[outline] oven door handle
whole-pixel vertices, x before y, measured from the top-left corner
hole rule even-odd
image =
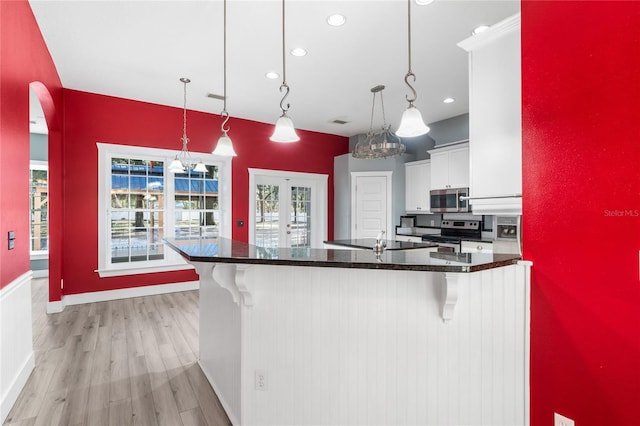
[[[459,212],[460,210],[460,197],[459,190],[456,190],[456,211]]]

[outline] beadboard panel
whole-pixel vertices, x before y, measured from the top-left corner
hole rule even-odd
[[[0,423],[3,422],[17,399],[35,365],[32,338],[31,278],[32,272],[28,271],[0,290]]]
[[[226,290],[214,283],[212,275],[214,264],[203,263],[199,265],[197,269],[200,276],[200,309],[199,330],[200,342],[199,363],[205,375],[211,384],[230,420],[235,425],[240,425],[241,411],[240,379],[241,369],[241,336],[240,307],[234,303],[231,294]]]
[[[245,283],[253,297],[254,307],[236,306],[227,290],[201,284],[201,363],[218,394],[234,424],[349,424],[504,425],[527,424],[528,320],[528,282],[525,278],[525,267],[517,265],[466,274],[468,279],[460,280],[459,297],[453,320],[446,323],[441,318],[445,273],[253,265],[246,270]],[[255,390],[255,370],[266,374],[266,390]]]

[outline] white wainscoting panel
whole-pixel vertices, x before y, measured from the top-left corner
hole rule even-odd
[[[0,291],[0,424],[4,421],[28,379],[31,372],[35,366],[32,339],[31,271],[28,271]]]
[[[235,425],[239,425],[241,417],[241,396],[240,392],[241,372],[241,335],[240,308],[234,301],[230,292],[214,283],[212,276],[213,263],[199,263],[196,269],[200,275],[200,321],[199,326],[200,346],[199,363],[205,375],[211,384],[230,420]],[[235,267],[235,265],[221,265],[225,267]]]
[[[247,268],[245,282],[253,297],[254,307],[236,305],[227,291],[212,284],[213,292],[201,287],[201,356],[219,356],[217,361],[203,360],[207,374],[235,417],[234,424],[347,425],[351,424],[492,425],[526,425],[528,421],[528,288],[524,266],[516,265],[471,273],[468,280],[460,280],[459,296],[453,319],[445,324],[441,317],[444,297],[444,273],[255,265]],[[256,369],[266,374],[266,390],[256,390],[254,379]],[[241,389],[236,388],[239,377]]]

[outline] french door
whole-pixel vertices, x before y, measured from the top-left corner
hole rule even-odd
[[[249,235],[250,243],[258,246],[271,248],[280,247],[322,247],[322,241],[326,239],[327,219],[326,196],[326,175],[322,175],[264,170],[250,169],[250,231]]]

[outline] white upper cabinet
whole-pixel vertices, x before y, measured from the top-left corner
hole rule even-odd
[[[431,159],[431,189],[465,188],[469,186],[469,149],[468,144],[464,143],[434,149],[428,151]]]
[[[405,163],[405,208],[407,212],[416,213],[430,213],[430,201],[429,192],[431,188],[430,182],[431,170],[430,160],[417,161]]]
[[[469,52],[469,129],[470,193],[472,210],[476,214],[520,214],[522,210],[522,148],[520,14],[517,14],[492,26],[488,30],[460,42],[458,46]]]

